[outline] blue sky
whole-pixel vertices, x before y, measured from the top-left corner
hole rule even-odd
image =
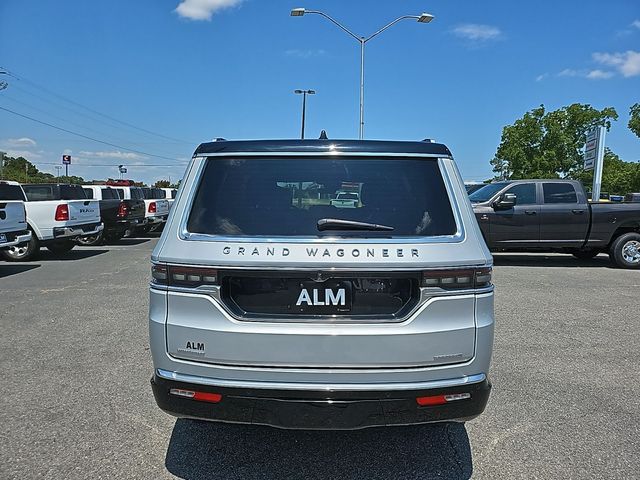
[[[640,101],[640,5],[637,0],[597,1],[593,0],[517,2],[512,0],[481,2],[471,0],[393,1],[135,0],[86,1],[4,0],[0,2],[0,66],[14,75],[0,75],[10,85],[0,93],[0,107],[118,146],[106,145],[69,134],[0,110],[0,150],[23,155],[52,174],[63,153],[72,153],[74,163],[69,172],[93,180],[117,175],[116,165],[126,164],[131,178],[150,182],[164,177],[179,178],[197,143],[214,138],[295,138],[299,137],[301,98],[291,92],[297,88],[316,89],[317,95],[308,99],[307,136],[316,137],[325,128],[331,138],[358,138],[359,44],[320,16],[289,17],[291,7],[323,10],[359,34],[368,35],[399,15],[429,12],[437,18],[430,24],[402,21],[366,45],[365,137],[372,139],[436,139],[450,146],[466,179],[478,180],[492,176],[489,163],[499,143],[502,127],[541,103],[551,110],[575,102],[615,107],[620,115],[607,138],[608,145],[626,160],[640,160],[640,140],[626,128],[629,106]]]

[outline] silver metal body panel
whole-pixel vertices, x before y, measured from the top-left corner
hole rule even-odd
[[[394,323],[368,324],[363,321],[349,323],[277,321],[261,322],[239,320],[232,316],[213,292],[152,288],[150,292],[149,328],[151,349],[155,370],[178,379],[185,375],[198,384],[283,389],[397,388],[419,388],[448,381],[466,381],[488,373],[491,357],[494,324],[492,287],[481,292],[467,291],[454,294],[423,289],[419,304],[406,318]],[[188,167],[160,240],[152,255],[152,262],[181,265],[204,265],[229,269],[291,270],[408,271],[447,267],[492,266],[492,258],[482,238],[457,167],[451,158],[437,159],[446,186],[457,226],[457,233],[451,236],[377,239],[313,238],[237,238],[190,234],[186,229],[186,221],[205,161],[215,161],[196,156]],[[184,348],[187,342],[203,343],[203,350]]]

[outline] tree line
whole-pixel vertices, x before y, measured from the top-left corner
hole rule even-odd
[[[556,178],[566,178],[580,180],[587,186],[593,182],[593,171],[586,171],[583,167],[583,150],[587,131],[596,126],[605,126],[608,132],[612,123],[618,119],[618,114],[613,106],[598,110],[590,105],[577,103],[552,111],[547,111],[543,105],[527,112],[519,119],[503,128],[501,140],[494,157],[490,162],[497,179]],[[605,151],[602,185],[602,190],[611,193],[621,194],[640,191],[640,161],[624,161],[608,147]],[[640,138],[640,104],[636,103],[630,109],[629,129]]]
[[[23,157],[17,157],[5,156],[3,165],[2,166],[0,179],[16,181],[22,183],[54,183],[77,184],[87,184],[98,183],[98,181],[89,181],[79,176],[56,176],[50,173],[40,171],[36,166]],[[173,184],[166,180],[159,180],[152,186],[159,188],[177,188],[180,182]],[[136,186],[146,187],[147,185],[143,182],[134,182]],[[114,180],[110,178],[106,180]]]

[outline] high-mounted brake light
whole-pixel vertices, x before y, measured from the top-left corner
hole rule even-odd
[[[218,285],[218,280],[217,270],[208,268],[198,267],[168,266],[166,265],[155,264],[152,267],[152,280],[155,284],[183,287],[195,287],[203,285]]]
[[[463,400],[471,398],[471,393],[457,393],[455,394],[441,395],[418,397],[417,396],[416,401],[419,406],[432,406],[443,405],[454,401]]]
[[[156,213],[157,211],[157,207],[156,202],[151,202],[148,207],[148,213]]]
[[[68,221],[69,219],[69,209],[67,204],[59,204],[56,209],[55,214],[55,221]]]
[[[221,394],[180,389],[172,388],[169,393],[173,395],[191,399],[198,401],[213,403],[218,403],[223,399]]]
[[[492,271],[491,267],[485,267],[481,268],[461,269],[433,270],[428,270],[423,272],[423,277],[422,286],[427,287],[438,287],[444,289],[465,289],[486,287],[491,285],[491,275]]]
[[[128,212],[128,208],[125,202],[121,202],[118,209],[117,213],[117,217],[119,218],[123,218],[127,216]]]

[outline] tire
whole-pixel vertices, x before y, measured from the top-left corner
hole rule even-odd
[[[0,250],[1,255],[6,261],[13,262],[21,262],[33,260],[37,257],[40,249],[40,244],[34,232],[29,242],[5,249]]]
[[[72,250],[75,246],[74,241],[70,240],[60,240],[52,243],[46,246],[48,250],[57,255],[62,255],[67,253]]]
[[[88,246],[94,246],[102,244],[104,240],[105,235],[103,230],[97,234],[83,237],[79,237],[76,241],[79,245]]]
[[[111,232],[107,234],[103,235],[106,242],[111,243],[115,243],[122,239],[125,235],[125,231],[121,231],[117,232]]]
[[[594,249],[589,249],[591,250],[581,250],[573,251],[572,254],[575,258],[582,260],[589,260],[594,258],[600,253],[599,251]]]
[[[610,248],[610,258],[619,268],[634,269],[640,269],[640,233],[630,232],[625,234],[624,234],[615,239]]]

